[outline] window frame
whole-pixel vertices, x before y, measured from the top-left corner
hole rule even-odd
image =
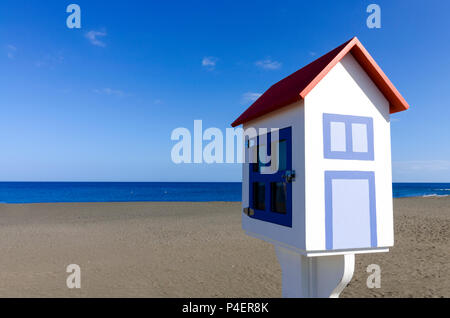
[[[370,246],[366,248],[372,248],[377,247],[378,242],[377,241],[376,200],[375,187],[375,173],[372,171],[325,171],[324,175],[325,181],[325,234],[326,250],[333,250],[333,222],[332,181],[340,179],[351,180],[368,180],[369,188],[370,234]]]
[[[254,215],[247,215],[252,218],[288,227],[292,227],[292,183],[287,183],[286,190],[286,213],[272,211],[272,202],[271,183],[278,182],[282,182],[285,171],[292,170],[292,127],[288,126],[279,130],[279,140],[286,140],[286,169],[278,171],[272,174],[261,174],[258,169],[254,169],[259,165],[258,160],[258,156],[259,150],[256,148],[257,154],[257,163],[249,163],[249,207],[254,210]],[[265,210],[255,209],[253,185],[256,182],[261,182],[265,183]],[[263,135],[259,135],[256,139],[254,147],[259,146],[260,136],[267,142],[267,149],[268,155],[271,155],[271,134],[269,131],[267,138]]]
[[[363,160],[367,160],[374,161],[374,142],[373,123],[373,119],[369,117],[323,113],[323,140],[324,158],[329,159]],[[346,151],[331,151],[331,122],[345,123],[345,131]],[[365,124],[367,131],[367,152],[353,152],[353,143],[352,124]]]

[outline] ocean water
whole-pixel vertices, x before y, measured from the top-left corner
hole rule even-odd
[[[51,202],[121,202],[144,201],[241,201],[241,183],[211,183],[191,182],[187,183],[181,182],[174,183],[146,182],[0,182],[0,202],[7,203],[28,203]]]
[[[155,182],[0,182],[0,203],[29,203],[52,202],[121,202],[146,201],[241,201],[241,183],[218,182],[214,183],[192,182],[165,183]],[[446,196],[450,194],[450,183],[393,183],[393,197],[432,196]]]
[[[393,197],[427,197],[431,197],[436,196],[434,197],[446,196],[450,195],[450,183],[393,183]]]

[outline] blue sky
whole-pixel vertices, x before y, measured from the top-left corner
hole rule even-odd
[[[239,164],[188,165],[171,163],[170,151],[175,142],[170,140],[172,129],[179,127],[193,128],[193,119],[202,119],[204,128],[213,127],[224,129],[250,104],[252,99],[274,83],[354,36],[358,37],[411,106],[410,110],[392,116],[392,152],[394,181],[450,182],[450,21],[448,17],[450,2],[446,1],[205,1],[32,1],[0,1],[0,181],[240,181],[241,169]],[[66,25],[66,5],[76,2],[81,8],[82,29],[69,29]],[[366,8],[371,2],[381,6],[381,29],[368,29]]]

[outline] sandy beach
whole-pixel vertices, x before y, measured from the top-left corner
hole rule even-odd
[[[246,236],[240,226],[240,203],[215,202],[209,203],[138,202],[134,203],[65,203],[0,205],[0,297],[281,297],[281,273],[272,245]],[[450,297],[450,197],[436,198],[416,198],[394,199],[395,231],[395,247],[388,253],[357,255],[354,278],[341,296],[346,297]],[[67,289],[66,284],[66,266],[73,263],[81,266],[81,289]],[[381,266],[381,289],[366,288],[366,266],[373,263]]]

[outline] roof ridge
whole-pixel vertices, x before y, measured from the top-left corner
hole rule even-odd
[[[408,109],[410,107],[359,41],[356,36],[293,73],[284,78],[271,86],[243,113],[232,123],[233,127],[295,102],[306,97],[306,96],[340,60],[350,52],[354,50],[354,56],[375,84],[390,102],[390,109],[391,113]]]

